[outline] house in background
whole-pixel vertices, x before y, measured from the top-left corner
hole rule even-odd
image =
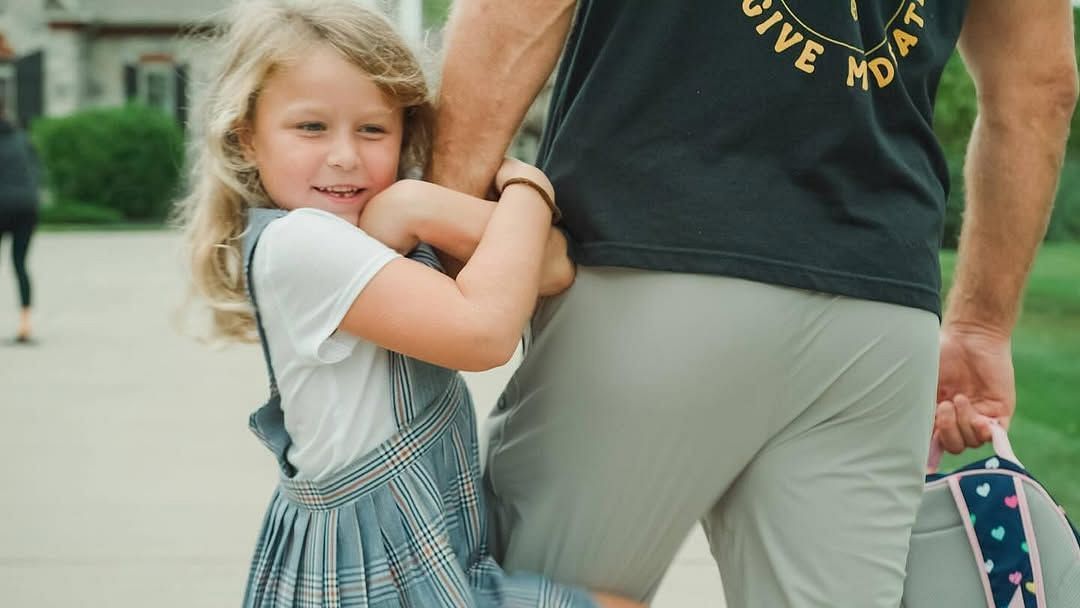
[[[185,36],[190,33],[208,32],[230,0],[141,0],[0,0],[0,98],[4,99],[9,114],[25,125],[39,116],[60,116],[89,107],[120,105],[131,100],[159,108],[185,125],[193,83],[203,82],[209,63],[205,47]],[[422,34],[422,0],[369,0],[363,3],[379,8],[392,19],[411,42],[418,43]]]

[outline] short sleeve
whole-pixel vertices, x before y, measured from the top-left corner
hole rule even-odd
[[[297,354],[303,359],[321,363],[332,363],[342,360],[351,353],[360,338],[336,330],[355,299],[375,275],[389,262],[400,257],[396,252],[353,225],[327,212],[313,209],[299,209],[270,224],[261,236],[254,257],[253,280],[260,297],[260,306],[273,306]]]

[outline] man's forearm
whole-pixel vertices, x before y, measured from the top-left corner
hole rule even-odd
[[[1045,231],[1061,167],[1068,127],[1077,97],[1077,71],[1073,39],[1072,8],[1069,0],[1047,0],[1035,11],[1026,0],[980,0],[970,4],[958,46],[977,87],[980,112],[972,136],[965,169],[966,205],[957,269],[944,318],[946,326],[964,326],[1008,338],[1018,317],[1023,286]]]
[[[557,62],[572,20],[575,2],[571,0],[457,0],[448,27],[435,133],[429,178],[436,183],[477,196],[483,196],[487,191],[511,140],[526,112]]]
[[[1051,100],[1050,107],[1036,108],[1030,107],[982,114],[975,124],[965,166],[966,205],[955,281],[949,297],[944,323],[970,324],[1006,336],[1010,334],[1018,316],[1022,291],[1039,245],[1044,236],[1063,159],[1068,120],[1067,103],[1054,107]]]

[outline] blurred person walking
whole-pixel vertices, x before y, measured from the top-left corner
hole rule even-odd
[[[37,158],[29,139],[7,116],[4,101],[0,97],[0,241],[5,233],[10,233],[13,239],[12,256],[17,278],[21,308],[19,323],[15,338],[15,343],[24,344],[31,342],[31,283],[26,263],[30,242],[38,220],[38,165]]]

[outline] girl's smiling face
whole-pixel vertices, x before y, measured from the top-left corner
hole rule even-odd
[[[252,122],[244,136],[251,159],[258,169],[261,183],[273,202],[284,209],[315,208],[328,211],[355,225],[366,202],[397,180],[404,124],[402,109],[380,90],[368,74],[327,45],[317,45],[300,60],[278,69],[266,79],[256,101]]]

